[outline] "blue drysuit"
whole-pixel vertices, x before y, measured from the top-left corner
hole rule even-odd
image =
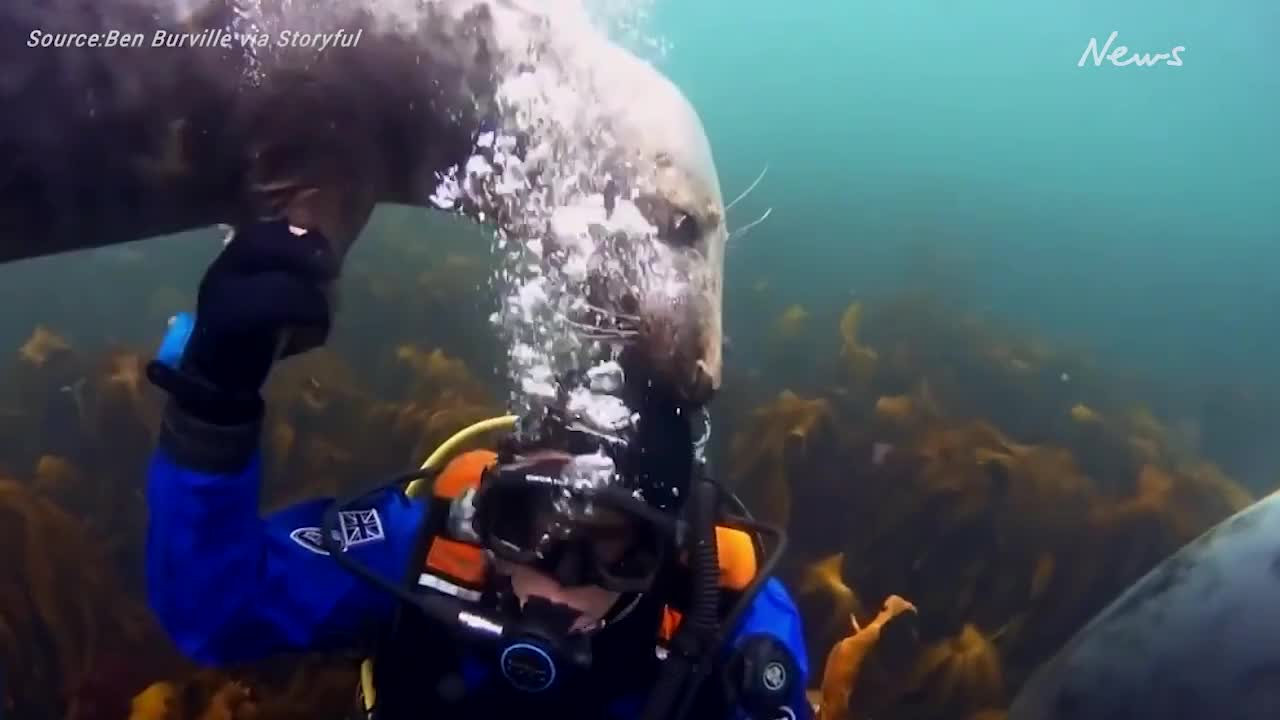
[[[323,499],[300,503],[264,518],[258,514],[262,461],[256,444],[236,469],[195,469],[192,463],[180,463],[162,440],[150,466],[148,488],[150,519],[147,542],[148,588],[152,608],[177,645],[195,660],[214,665],[246,661],[280,652],[357,647],[366,644],[371,627],[390,622],[397,602],[389,595],[338,566],[319,545],[323,513],[331,501]],[[426,515],[424,504],[394,489],[371,497],[367,505],[340,514],[346,552],[384,577],[404,577]],[[771,579],[755,600],[734,638],[767,632],[790,649],[801,675],[787,717],[807,718],[812,714],[803,693],[807,662],[798,613],[780,583]]]

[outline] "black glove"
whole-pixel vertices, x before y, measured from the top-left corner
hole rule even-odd
[[[326,288],[337,277],[338,261],[329,241],[316,231],[296,233],[285,220],[254,224],[241,229],[209,267],[200,284],[193,330],[178,369],[152,362],[147,373],[154,383],[168,392],[184,414],[213,425],[230,426],[259,420],[264,409],[259,391],[276,359],[303,352],[324,343],[331,324],[331,310]]]

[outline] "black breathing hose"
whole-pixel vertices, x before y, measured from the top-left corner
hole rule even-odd
[[[748,529],[757,557],[764,558],[768,557],[760,529],[754,517],[736,493],[717,483],[720,492],[727,501],[732,512],[751,525]]]
[[[698,644],[698,663],[694,668],[694,677],[673,720],[679,720],[687,714],[714,661],[715,644],[719,635],[720,568],[716,529],[719,501],[719,491],[715,484],[705,479],[699,484],[700,495],[697,499],[695,532],[699,532],[690,558],[696,570],[695,589],[690,615],[691,634]]]
[[[339,498],[332,502],[322,515],[320,545],[339,566],[427,615],[451,628],[457,628],[462,607],[454,598],[415,595],[406,588],[391,582],[368,567],[351,558],[347,553],[340,529],[340,512],[379,491],[392,487],[406,486],[410,482],[417,479],[432,481],[438,473],[434,468],[403,474],[370,490],[360,490]]]
[[[650,696],[643,715],[643,720],[680,720],[687,714],[713,661],[714,649],[711,644],[718,635],[719,595],[719,561],[715,525],[719,497],[717,487],[707,479],[701,479],[695,485],[690,511],[693,545],[688,556],[693,570],[694,585],[689,608],[669,646],[669,654],[663,665],[664,671]]]
[[[715,630],[719,613],[719,566],[717,536],[715,531],[718,494],[714,484],[704,480],[698,486],[699,493],[694,510],[695,518],[693,530],[695,543],[690,555],[695,571],[695,586],[689,616],[691,625],[699,629]]]

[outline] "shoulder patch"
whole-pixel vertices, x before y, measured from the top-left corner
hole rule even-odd
[[[324,548],[322,542],[322,532],[320,528],[316,527],[301,527],[292,531],[289,536],[294,543],[314,553],[321,555],[326,555],[330,554]]]
[[[385,532],[380,515],[376,509],[341,511],[339,515],[339,529],[334,529],[334,539],[339,540],[344,550],[361,545],[379,542],[385,539]],[[311,552],[321,555],[329,555],[323,544],[321,528],[312,526],[298,528],[290,532],[289,537],[296,544]]]
[[[357,510],[343,511],[339,513],[339,523],[343,537],[344,549],[370,543],[382,541],[386,537],[380,516],[376,508],[367,510]]]

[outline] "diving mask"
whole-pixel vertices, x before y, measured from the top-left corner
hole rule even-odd
[[[474,497],[472,529],[480,543],[500,559],[537,569],[566,587],[595,585],[621,594],[648,590],[662,566],[668,550],[678,541],[679,521],[652,507],[615,482],[616,472],[609,457],[601,453],[576,456],[557,452],[544,452],[490,468]]]

